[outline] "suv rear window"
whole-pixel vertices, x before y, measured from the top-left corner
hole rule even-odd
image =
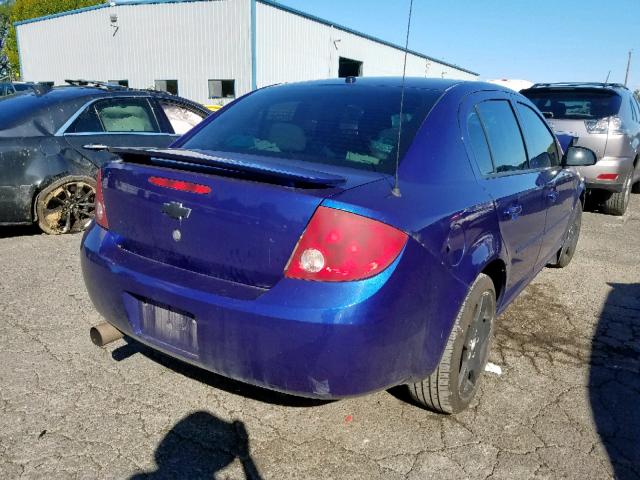
[[[400,120],[400,108],[401,88],[395,87],[345,85],[281,86],[268,88],[256,92],[221,111],[211,122],[184,143],[183,148],[240,153],[291,159],[389,173],[394,173]],[[405,88],[400,156],[404,155],[427,114],[443,91]]]
[[[621,97],[614,92],[606,91],[582,90],[578,89],[556,90],[535,89],[522,91],[523,95],[530,99],[547,118],[566,119],[598,119],[618,114],[621,103]]]

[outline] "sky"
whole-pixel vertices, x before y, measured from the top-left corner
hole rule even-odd
[[[640,89],[640,0],[414,0],[409,48],[477,72],[482,79],[523,79],[535,82],[590,81],[604,82],[610,70],[609,82],[623,83],[629,50],[633,50],[629,80],[629,88]],[[410,0],[278,0],[283,4],[403,46]]]

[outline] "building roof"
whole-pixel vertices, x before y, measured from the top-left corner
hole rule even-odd
[[[281,4],[272,0],[250,0],[257,2],[294,14],[325,25],[331,26],[335,28],[390,47],[404,51],[403,47],[388,41],[367,34],[342,25]],[[67,11],[45,16],[22,21],[14,23],[16,27],[21,25],[48,20],[54,18],[82,13],[84,12],[106,8],[115,5],[134,5],[193,2],[207,0],[113,0],[113,1],[93,6]],[[413,50],[408,50],[408,53],[473,75],[478,76],[479,74],[475,72],[459,66],[424,54]]]

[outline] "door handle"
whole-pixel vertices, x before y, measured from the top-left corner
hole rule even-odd
[[[84,149],[96,151],[103,151],[108,149],[109,148],[107,145],[101,144],[88,144],[83,146]]]
[[[559,194],[558,194],[557,190],[553,189],[551,190],[550,190],[546,193],[546,197],[551,203],[555,203],[557,199]]]
[[[508,219],[515,220],[522,212],[523,208],[521,204],[514,204],[504,210],[504,214]]]

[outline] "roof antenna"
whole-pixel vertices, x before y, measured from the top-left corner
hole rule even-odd
[[[392,190],[392,194],[396,197],[401,197],[401,193],[399,187],[399,181],[398,176],[400,153],[400,144],[402,131],[403,115],[403,110],[405,87],[406,68],[407,62],[408,45],[411,22],[413,0],[410,0],[409,12],[404,55],[404,60],[402,82],[401,90],[400,111],[398,133],[398,138],[396,150],[396,162],[394,184]]]
[[[604,85],[608,84],[608,82],[611,72],[611,70],[609,70],[609,71],[606,78],[604,83],[606,84]]]

